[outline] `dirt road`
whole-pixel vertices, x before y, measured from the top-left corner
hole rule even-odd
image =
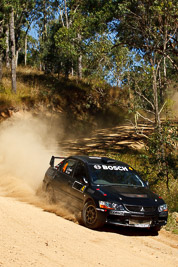
[[[104,228],[103,231],[94,231],[81,226],[71,221],[67,220],[52,213],[45,212],[41,209],[29,204],[18,201],[12,198],[0,197],[0,242],[1,246],[0,253],[0,267],[41,266],[93,266],[153,266],[178,266],[178,239],[177,237],[162,230],[158,236],[151,236],[145,231],[131,231],[123,229],[115,230],[111,231],[111,228]]]
[[[36,190],[43,178],[45,170],[48,166],[52,150],[50,136],[48,131],[49,127],[45,127],[39,120],[27,116],[24,118],[15,118],[2,125],[0,130],[0,242],[0,267],[22,267],[35,266],[59,267],[61,266],[72,267],[119,266],[125,267],[144,266],[159,267],[178,266],[178,237],[163,230],[161,230],[158,236],[151,236],[148,231],[135,230],[116,227],[106,227],[99,231],[91,230],[77,224],[74,217],[69,214],[60,206],[50,206],[42,195],[36,196]],[[111,136],[106,136],[110,142],[113,140],[113,132]],[[95,145],[95,140],[87,146]],[[124,138],[127,132],[125,127]]]

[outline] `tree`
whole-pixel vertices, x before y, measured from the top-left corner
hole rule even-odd
[[[154,116],[155,129],[154,133],[157,139],[156,154],[157,165],[159,166],[159,173],[161,173],[165,176],[167,176],[168,165],[166,159],[165,136],[164,126],[161,122],[161,113],[166,106],[166,101],[168,89],[168,68],[177,70],[177,65],[175,60],[177,40],[177,27],[176,14],[178,6],[177,1],[169,1],[165,0],[151,1],[144,0],[138,1],[121,1],[113,1],[112,3],[115,8],[115,19],[112,23],[112,28],[117,34],[115,46],[122,44],[127,46],[131,50],[135,51],[142,57],[142,61],[147,66],[143,73],[143,66],[140,67],[141,72],[138,72],[138,76],[145,72],[146,74],[145,78],[149,78],[146,84],[140,79],[134,81],[134,92],[137,94],[140,101],[139,108],[144,107],[148,112]],[[146,116],[141,115],[143,119]],[[137,70],[140,69],[137,65]]]
[[[33,0],[26,1],[24,0],[15,0],[17,1],[13,2],[14,12],[15,33],[16,51],[16,67],[18,64],[18,59],[19,53],[24,46],[25,40],[31,25],[35,17],[34,13],[35,2],[37,1]],[[25,50],[24,52],[24,59],[25,57]]]
[[[6,47],[6,66],[9,70],[10,67],[10,63],[9,50],[9,26],[7,22],[5,26],[6,30],[5,33]]]
[[[58,5],[59,15],[58,20],[48,24],[49,27],[48,32],[49,36],[53,35],[53,39],[55,40],[55,44],[48,39],[45,45],[49,47],[46,50],[46,55],[49,60],[49,56],[47,56],[49,49],[51,52],[50,45],[51,42],[51,45],[57,53],[56,56],[56,61],[59,69],[64,71],[65,76],[68,77],[69,73],[73,75],[75,72],[80,80],[84,74],[86,68],[87,70],[87,65],[83,65],[87,62],[88,47],[93,42],[95,38],[98,39],[98,35],[103,34],[107,29],[107,25],[103,23],[103,19],[101,23],[102,16],[104,12],[101,13],[99,8],[97,17],[92,13],[91,5],[88,6],[86,5],[86,1],[81,1],[61,0]],[[96,1],[95,5],[92,6],[97,6],[99,1]],[[60,59],[60,64],[57,63]],[[54,34],[54,30],[56,31]]]
[[[3,58],[3,41],[2,43],[3,37],[3,22],[1,17],[0,22],[0,83],[1,85],[2,77],[2,72]]]
[[[47,70],[48,68],[48,66],[46,66],[45,58],[46,56],[46,47],[50,41],[48,37],[48,32],[49,34],[48,28],[52,20],[54,20],[57,11],[58,3],[60,1],[54,0],[36,0],[35,2],[34,15],[35,13],[34,18],[36,22],[36,26],[38,30],[38,34],[39,38],[38,37],[39,45],[39,49],[40,69],[43,70]]]
[[[2,0],[0,6],[0,85],[2,81],[3,65],[3,55],[5,46],[4,31],[5,17],[6,9],[5,4],[5,0]]]
[[[14,21],[14,10],[12,6],[10,14],[10,24],[9,22],[10,29],[10,33],[11,49],[11,74],[12,86],[12,90],[15,94],[16,92],[16,61],[15,44],[15,38]]]
[[[6,50],[6,65],[8,68],[9,64],[9,50],[11,53],[11,66],[12,86],[12,91],[16,93],[16,67],[18,59],[18,53],[21,48],[20,45],[20,35],[22,31],[22,28],[25,27],[29,17],[29,13],[32,16],[31,12],[35,2],[35,0],[26,1],[24,0],[3,0],[1,1],[0,10],[0,33],[1,37],[0,50],[0,61],[1,63],[2,61],[2,57],[4,53],[5,48]],[[1,72],[0,70],[1,75],[0,76],[2,76],[2,67],[0,67]],[[29,27],[28,25],[26,32],[26,34],[27,34]],[[3,41],[4,45],[2,46],[1,42],[2,43]],[[5,37],[3,33],[3,31],[5,33]],[[2,64],[0,63],[0,66],[2,66]],[[9,39],[9,35],[10,33],[10,37]]]
[[[155,1],[151,2],[146,0],[138,1],[114,1],[114,5],[116,9],[115,16],[115,21],[113,21],[113,30],[117,32],[117,36],[119,40],[119,44],[127,45],[131,49],[135,49],[143,57],[145,62],[150,65],[152,72],[152,83],[153,101],[151,105],[151,109],[154,113],[155,121],[155,127],[160,129],[161,125],[160,116],[164,103],[165,99],[159,97],[167,94],[165,92],[161,93],[162,90],[166,91],[165,84],[167,84],[166,67],[167,69],[167,60],[171,62],[173,68],[177,68],[177,66],[173,56],[176,52],[176,33],[177,29],[175,12],[177,7],[177,1]],[[159,83],[162,70],[163,65],[163,84]],[[140,91],[139,93],[140,97],[142,94]]]

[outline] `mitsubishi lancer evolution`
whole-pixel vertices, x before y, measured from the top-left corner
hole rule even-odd
[[[46,172],[43,182],[43,189],[50,194],[50,197],[57,202],[64,201],[71,208],[77,209],[81,215],[81,220],[84,225],[89,228],[94,229],[101,227],[105,224],[111,224],[129,227],[148,228],[158,232],[163,225],[167,224],[168,209],[166,204],[163,199],[149,189],[149,186],[132,167],[125,163],[120,161],[105,157],[77,156],[72,156],[65,158],[52,156],[50,162],[50,166]],[[57,159],[62,161],[56,165],[54,164]]]

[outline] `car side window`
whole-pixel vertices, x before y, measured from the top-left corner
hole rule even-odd
[[[82,162],[79,162],[76,167],[74,173],[74,179],[80,182],[83,182],[83,178],[87,179],[87,175],[86,171],[85,166]]]
[[[60,170],[61,172],[66,174],[70,176],[74,175],[73,174],[76,163],[76,161],[72,159],[67,159],[69,160],[64,161],[62,165],[61,163]]]

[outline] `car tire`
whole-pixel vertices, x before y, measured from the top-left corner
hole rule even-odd
[[[94,229],[96,229],[102,227],[104,225],[104,221],[102,221],[102,219],[99,215],[95,205],[92,201],[89,201],[84,205],[83,209],[82,214],[82,220],[84,224],[87,228]]]
[[[56,199],[55,196],[54,191],[51,185],[47,185],[46,189],[47,195],[47,199],[50,204],[52,204],[56,203]]]

